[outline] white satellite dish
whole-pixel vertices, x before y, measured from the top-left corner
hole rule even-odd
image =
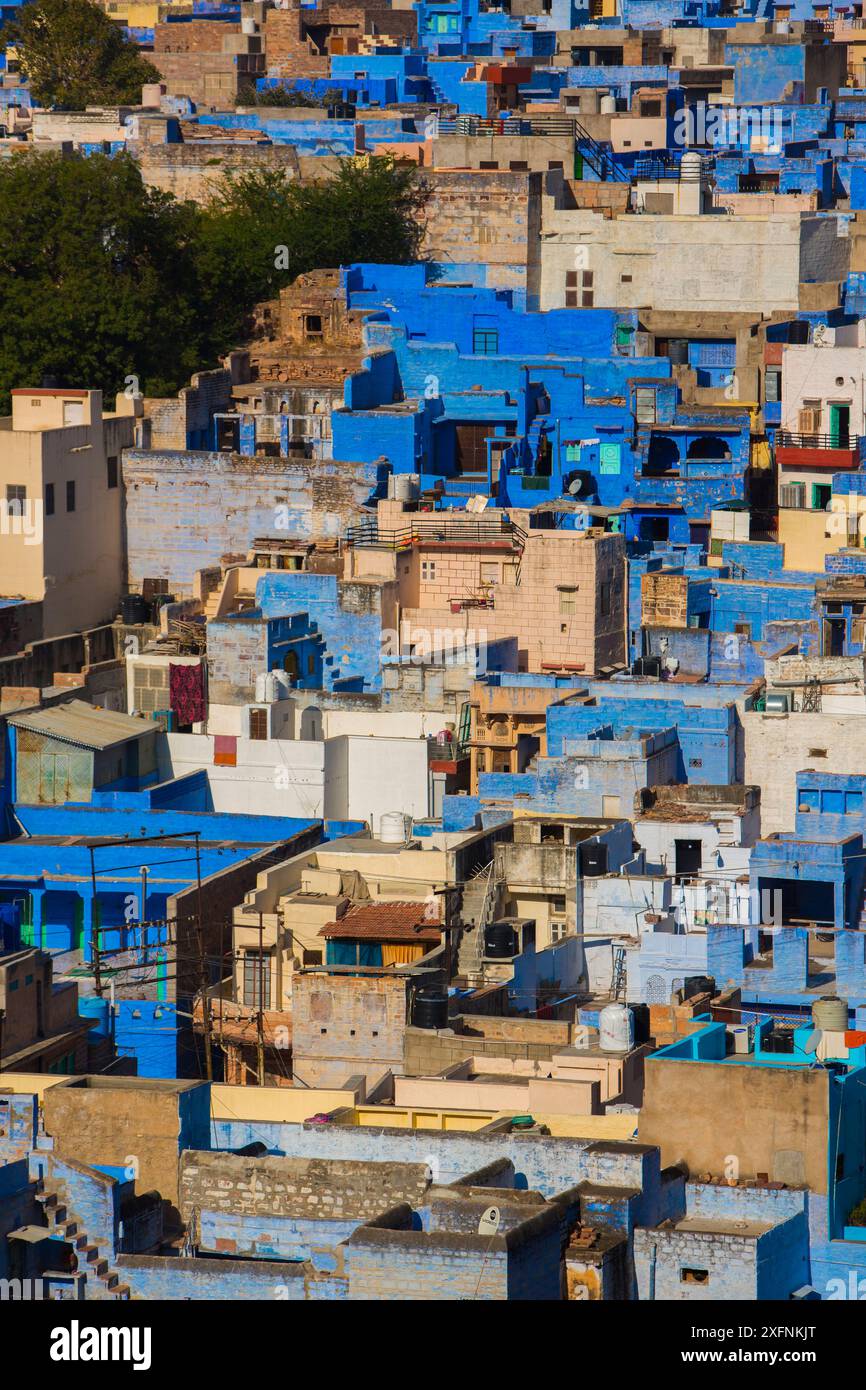
[[[479,1222],[478,1229],[478,1235],[488,1235],[492,1236],[498,1233],[501,1223],[501,1214],[499,1208],[492,1206],[485,1210]]]
[[[808,1055],[814,1054],[817,1050],[823,1038],[823,1029],[814,1029],[806,1040],[803,1046],[804,1052]]]

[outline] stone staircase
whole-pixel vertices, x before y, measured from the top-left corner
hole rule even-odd
[[[44,1179],[38,1178],[36,1185],[36,1199],[42,1206],[46,1216],[49,1232],[72,1245],[76,1254],[78,1271],[84,1271],[88,1277],[88,1285],[93,1291],[87,1296],[103,1300],[126,1301],[130,1296],[129,1286],[121,1282],[119,1272],[111,1268],[108,1259],[100,1253],[98,1245],[91,1240],[81,1224],[69,1210],[60,1193],[46,1188]]]
[[[493,878],[494,867],[492,862],[482,867],[464,885],[462,900],[462,916],[463,928],[458,949],[457,972],[470,985],[483,983],[483,970],[482,963],[484,939],[484,928],[492,916],[496,899],[495,884]]]

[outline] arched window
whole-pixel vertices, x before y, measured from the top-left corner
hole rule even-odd
[[[731,451],[727,442],[717,436],[708,435],[694,439],[688,447],[687,454],[687,460],[702,460],[719,463],[730,461],[731,457]]]

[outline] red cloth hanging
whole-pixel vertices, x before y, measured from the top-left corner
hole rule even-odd
[[[169,663],[169,699],[170,707],[175,714],[179,725],[190,725],[205,720],[204,673],[202,665],[181,665]]]

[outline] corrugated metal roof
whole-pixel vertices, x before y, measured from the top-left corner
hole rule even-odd
[[[155,724],[120,713],[99,709],[83,701],[73,700],[64,704],[8,717],[8,724],[64,742],[72,743],[89,749],[102,750],[154,731]]]

